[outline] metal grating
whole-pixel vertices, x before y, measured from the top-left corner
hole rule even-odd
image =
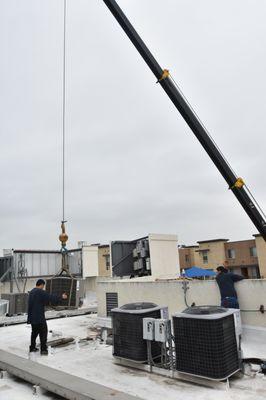
[[[118,307],[118,293],[116,292],[109,292],[107,293],[106,294],[106,314],[107,316],[111,316],[111,310]]]
[[[239,369],[239,364],[235,328],[233,315],[229,315],[218,319],[182,318],[173,317],[174,332],[176,352],[176,368],[178,371],[209,378],[221,380],[226,378],[231,375]]]
[[[14,315],[27,313],[28,305],[28,293],[9,293],[7,294],[3,294],[2,293],[1,298],[9,301],[9,307],[8,314],[10,315]]]
[[[143,363],[143,362],[147,362],[147,344],[143,337],[143,318],[147,317],[154,318],[160,318],[161,314],[161,309],[153,303],[132,303],[115,310],[112,313],[113,339],[113,354],[114,356],[128,359]],[[161,355],[161,347],[157,342],[153,341],[151,343],[151,351],[153,359],[155,360]]]
[[[58,296],[61,300],[60,301],[59,307],[77,307],[76,299],[77,287],[77,280],[74,278],[63,276],[57,276],[46,280],[46,291],[51,294]],[[66,300],[61,299],[63,293],[66,293],[68,297]]]

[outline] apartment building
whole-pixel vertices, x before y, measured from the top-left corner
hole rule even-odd
[[[263,239],[260,235],[255,235],[255,239],[239,241],[234,241],[230,242],[229,239],[224,239],[224,238],[208,240],[198,241],[196,246],[183,246],[179,247],[180,268],[188,268],[193,266],[197,266],[202,268],[215,270],[220,265],[226,266],[229,270],[242,275],[247,278],[257,278],[265,276],[266,278],[266,245]]]
[[[112,275],[110,263],[110,245],[102,245],[98,243],[92,244],[82,241],[84,242],[78,242],[78,246],[82,252],[83,274],[83,278],[109,277]]]
[[[261,278],[266,278],[266,243],[262,236],[260,234],[257,234],[253,235],[255,239],[255,243],[257,251],[258,261],[260,272]]]
[[[98,250],[98,254],[99,272],[99,276],[102,277],[109,277],[112,275],[110,261],[110,246],[108,245],[99,245]]]

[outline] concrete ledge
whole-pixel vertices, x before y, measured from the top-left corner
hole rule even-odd
[[[138,397],[132,396],[121,392],[95,383],[55,369],[32,361],[2,350],[0,350],[0,368],[5,371],[35,385],[39,386],[51,392],[61,396],[69,400],[138,400],[142,400]]]
[[[46,311],[45,316],[47,320],[52,319],[67,317],[71,317],[76,316],[89,314],[93,313],[97,313],[97,307],[91,307],[83,308],[79,309],[65,310],[56,311],[54,310]],[[26,323],[27,321],[27,314],[22,314],[24,315],[20,315],[9,317],[0,317],[0,327],[3,326]]]
[[[97,320],[97,325],[102,328],[107,328],[111,329],[112,327],[112,322],[111,317],[98,317]]]

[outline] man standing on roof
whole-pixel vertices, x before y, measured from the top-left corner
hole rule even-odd
[[[221,296],[221,306],[227,308],[234,308],[239,309],[239,305],[236,291],[234,285],[234,283],[240,281],[244,279],[244,277],[240,275],[234,274],[230,272],[223,266],[218,266],[217,271],[216,281],[219,287],[220,292]]]
[[[61,298],[55,295],[49,294],[43,290],[46,282],[42,279],[38,279],[36,283],[36,287],[32,289],[29,293],[28,308],[28,316],[27,323],[31,325],[32,329],[31,336],[31,342],[29,350],[31,352],[35,352],[39,350],[36,347],[36,340],[38,336],[40,337],[41,349],[40,347],[41,355],[48,355],[47,344],[47,333],[48,333],[46,320],[45,317],[45,308],[48,304],[57,305],[61,299],[67,299],[67,295],[63,293]]]

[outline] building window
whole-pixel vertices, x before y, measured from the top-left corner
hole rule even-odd
[[[204,264],[208,264],[208,251],[202,251],[203,262]]]
[[[254,247],[250,247],[250,256],[253,257],[257,257],[257,249],[254,245]]]
[[[105,257],[106,270],[109,270],[110,268],[110,255],[106,254],[108,255],[103,256]]]
[[[236,253],[234,249],[228,249],[228,258],[231,259],[235,259],[236,257]]]
[[[260,278],[260,274],[259,267],[257,266],[252,266],[249,268],[250,276],[250,277],[254,279],[258,279]]]
[[[187,253],[185,256],[185,262],[188,263],[189,263],[190,259],[189,261],[189,256]]]
[[[244,275],[244,278],[248,279],[249,277],[248,268],[246,267],[241,267],[241,273],[243,277]]]

